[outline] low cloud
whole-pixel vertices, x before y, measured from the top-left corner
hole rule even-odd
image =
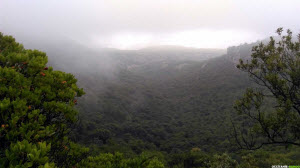
[[[150,45],[169,44],[180,45],[203,48],[221,48],[266,37],[274,34],[275,29],[282,26],[286,28],[290,28],[296,32],[300,32],[300,25],[298,16],[300,9],[300,1],[294,0],[246,0],[165,0],[161,1],[155,0],[128,0],[124,1],[118,0],[113,1],[95,0],[87,0],[83,1],[75,0],[45,0],[41,1],[35,0],[1,0],[0,11],[0,30],[5,33],[13,35],[17,37],[27,35],[46,36],[50,38],[59,37],[67,37],[83,44],[99,47],[130,48],[138,48]]]

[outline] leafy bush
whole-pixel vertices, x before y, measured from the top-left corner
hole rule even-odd
[[[52,67],[46,67],[47,62],[47,58],[46,54],[37,50],[26,50],[21,44],[17,43],[13,37],[4,35],[0,33],[0,126],[0,159],[0,165],[3,167],[32,167],[45,166],[52,167],[55,165],[60,167],[65,166],[69,166],[68,157],[72,146],[66,136],[69,131],[70,126],[76,122],[77,116],[77,111],[73,108],[77,101],[76,98],[84,94],[83,90],[77,87],[76,83],[77,81],[73,75],[59,71],[54,71]]]

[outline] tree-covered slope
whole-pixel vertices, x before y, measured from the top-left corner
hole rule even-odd
[[[58,71],[53,71],[53,67],[45,67],[48,59],[45,53],[35,50],[27,50],[10,36],[0,36],[0,49],[1,122],[0,137],[2,141],[0,151],[2,167],[12,166],[35,167],[41,166],[48,167],[131,167],[140,167],[155,168],[172,167],[176,168],[187,167],[268,167],[274,164],[298,164],[299,149],[288,146],[282,148],[275,146],[253,152],[236,150],[236,145],[232,145],[230,135],[231,121],[244,125],[243,132],[247,132],[247,119],[243,116],[239,116],[233,108],[234,100],[240,97],[246,88],[253,85],[247,75],[236,69],[236,59],[248,59],[251,54],[251,48],[254,44],[246,44],[229,48],[226,55],[222,54],[223,50],[180,48],[171,46],[157,47],[133,51],[126,51],[110,49],[95,50],[67,42],[60,44],[43,46],[49,55],[50,65],[61,70],[74,73],[78,81],[78,86],[83,88],[87,95],[74,99],[76,95],[80,96],[84,92],[76,86],[76,80],[73,75]],[[73,107],[76,103],[79,111],[79,118]]]
[[[82,85],[88,94],[93,96],[84,96],[79,106],[82,119],[79,136],[82,142],[96,143],[101,146],[111,146],[106,144],[108,142],[120,144],[125,144],[137,153],[146,148],[164,151],[171,153],[175,153],[189,150],[194,147],[198,147],[205,151],[224,151],[229,150],[230,143],[227,139],[229,131],[228,126],[229,116],[235,113],[232,107],[234,101],[242,92],[249,85],[249,81],[246,75],[237,70],[234,63],[228,55],[224,55],[206,60],[198,61],[181,58],[179,59],[174,58],[170,59],[145,61],[141,63],[137,63],[136,59],[129,56],[126,57],[127,62],[119,66],[119,70],[115,71],[111,77],[104,77],[99,74],[92,77],[85,75],[79,76]],[[135,67],[131,64],[135,61]]]

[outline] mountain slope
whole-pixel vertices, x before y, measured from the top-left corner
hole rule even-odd
[[[75,140],[88,144],[96,144],[106,150],[116,151],[115,150],[132,151],[138,153],[144,149],[157,150],[173,153],[189,150],[194,147],[198,147],[205,151],[225,151],[231,149],[228,139],[228,118],[236,113],[232,107],[234,101],[244,90],[249,84],[249,80],[246,75],[239,71],[235,67],[236,60],[245,56],[247,58],[250,54],[252,44],[229,48],[228,54],[221,56],[225,51],[210,49],[198,49],[167,47],[157,47],[131,51],[110,49],[90,49],[79,45],[66,42],[54,44],[48,42],[45,50],[48,54],[51,66],[74,74],[79,81],[79,86],[84,88],[86,95],[79,100],[80,122],[74,133]]]
[[[235,114],[232,107],[235,99],[242,94],[242,93],[249,84],[249,80],[246,75],[236,69],[235,64],[229,55],[223,55],[223,56],[201,61],[170,59],[160,61],[144,62],[132,67],[131,63],[135,61],[127,57],[128,61],[120,65],[120,71],[116,71],[113,78],[106,78],[99,76],[94,76],[94,78],[89,78],[85,75],[81,79],[86,78],[86,82],[82,85],[89,94],[91,88],[93,96],[88,96],[82,99],[80,105],[80,110],[82,114],[82,121],[89,121],[82,125],[82,132],[81,136],[82,142],[96,143],[103,147],[102,138],[91,138],[101,133],[97,133],[97,129],[108,131],[111,142],[115,142],[129,146],[140,141],[141,148],[158,149],[164,151],[173,153],[188,150],[194,147],[199,147],[205,151],[224,151],[229,149],[229,143],[227,139],[228,133],[228,126],[229,116]],[[131,148],[136,152],[140,152],[134,144]]]

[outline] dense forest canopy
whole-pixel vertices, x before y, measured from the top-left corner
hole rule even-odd
[[[156,47],[130,51],[109,49],[101,50],[91,50],[77,44],[64,45],[66,50],[45,46],[46,53],[36,50],[26,49],[12,37],[0,34],[0,142],[0,167],[55,167],[152,168],[172,167],[176,168],[209,167],[267,167],[278,164],[299,165],[300,152],[299,145],[299,116],[296,112],[299,101],[299,41],[293,39],[290,30],[287,35],[261,43],[246,44],[228,48],[227,53],[223,50],[182,48],[171,46]],[[265,85],[257,85],[257,78],[267,82]],[[244,150],[239,148],[261,148],[257,150]],[[263,95],[266,105],[260,104]],[[81,56],[89,54],[88,60]],[[258,111],[251,113],[246,113],[253,109]],[[236,69],[237,60],[241,61]],[[261,117],[257,121],[256,114]],[[262,90],[266,87],[272,90]],[[283,31],[279,29],[280,36]],[[268,146],[261,144],[274,144]],[[257,88],[252,90],[246,88]]]

